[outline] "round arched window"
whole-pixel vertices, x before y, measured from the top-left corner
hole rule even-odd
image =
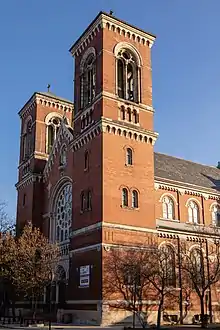
[[[59,243],[65,242],[69,240],[69,234],[71,226],[72,218],[72,186],[70,182],[69,184],[65,185],[60,191],[57,197],[55,205],[56,236],[56,241],[61,242]]]

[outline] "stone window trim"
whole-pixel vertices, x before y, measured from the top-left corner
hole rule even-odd
[[[139,198],[140,194],[139,190],[135,187],[133,187],[129,188],[129,187],[123,185],[118,189],[120,190],[121,198],[121,202],[120,207],[124,209],[133,210],[139,210],[139,202],[140,204]],[[135,202],[133,194],[135,191]]]
[[[88,212],[92,210],[92,189],[88,189],[86,190],[82,190],[80,194],[80,214],[84,214],[82,213]]]
[[[134,166],[134,155],[135,153],[134,148],[130,145],[126,144],[126,146],[125,144],[123,148],[124,152],[125,162],[125,166],[132,167]],[[130,156],[130,155],[127,154],[130,152],[131,152],[131,160],[130,158],[131,162],[128,162],[129,158],[128,160],[128,156]]]
[[[134,209],[138,209],[139,207],[139,194],[137,190],[136,189],[132,189],[131,195],[132,199],[132,208]]]
[[[69,236],[70,230],[72,223],[72,183],[70,182],[66,182],[65,184],[61,185],[60,189],[57,192],[54,199],[53,206],[53,218],[51,219],[53,222],[53,233],[51,233],[53,238],[53,241],[55,241],[61,244],[68,242],[69,242]]]
[[[89,47],[86,51],[83,55],[83,56],[80,63],[80,99],[79,110],[83,109],[87,106],[91,104],[95,97],[96,93],[96,63],[97,65],[96,56],[96,52],[94,47]]]
[[[215,227],[219,227],[220,225],[220,207],[219,203],[215,202],[211,204],[209,210],[211,213],[211,225]]]
[[[33,126],[33,120],[31,116],[31,115],[27,117],[23,125],[23,132],[21,137],[22,139],[22,159],[23,161],[30,157],[33,153],[34,149],[33,148],[34,143],[32,134]]]
[[[127,187],[123,187],[121,191],[121,207],[124,208],[128,208],[129,206],[129,193]]]
[[[26,205],[27,196],[25,192],[23,195],[22,204],[22,206],[25,207]]]
[[[119,109],[118,120],[120,120],[124,122],[138,126],[140,126],[140,114],[139,116],[140,111],[135,106],[131,106],[124,104],[125,105],[120,105]]]
[[[173,198],[172,194],[163,194],[163,197],[159,199],[162,203],[162,205],[163,219],[170,220],[175,220],[175,209],[174,196]]]
[[[168,243],[166,240],[165,242],[163,242],[159,245],[159,249],[163,250],[164,248],[165,253],[165,257],[163,261],[162,259],[162,263],[164,263],[164,267],[167,274],[166,279],[167,283],[166,284],[167,287],[171,287],[175,288],[177,283],[176,282],[177,278],[176,269],[176,261],[175,254],[176,248],[172,243]],[[169,260],[167,259],[170,258]]]
[[[115,84],[116,88],[115,89],[115,93],[118,97],[120,99],[131,101],[135,103],[141,103],[141,64],[142,62],[140,54],[136,48],[131,44],[125,42],[121,42],[116,45],[114,49],[115,61],[115,75],[116,79]]]
[[[57,136],[58,132],[58,130],[64,117],[63,116],[63,115],[57,112],[51,112],[46,116],[44,120],[46,127],[46,140],[45,151],[48,155],[51,152],[52,148],[52,146]],[[65,117],[66,125],[67,123],[68,128],[71,127],[69,121],[69,119]]]
[[[188,219],[187,223],[191,223],[195,225],[195,224],[197,225],[201,224],[204,225],[201,222],[201,217],[200,210],[202,210],[202,207],[198,200],[193,198],[189,198],[186,204],[187,209],[188,207]]]
[[[89,150],[85,150],[84,155],[84,172],[88,172],[89,171],[90,159],[90,154]]]
[[[94,110],[93,107],[88,108],[83,114],[82,114],[80,118],[81,122],[81,133],[85,131],[87,129],[93,124],[94,124],[93,113]]]

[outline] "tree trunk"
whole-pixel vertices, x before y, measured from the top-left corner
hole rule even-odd
[[[163,306],[164,296],[162,295],[159,305],[158,309],[157,320],[157,329],[160,329],[161,321],[162,308]]]
[[[201,317],[201,327],[203,328],[207,326],[205,318],[204,303],[204,296],[202,296],[200,297],[200,301]]]

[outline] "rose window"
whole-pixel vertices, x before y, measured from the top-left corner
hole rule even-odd
[[[71,227],[72,215],[72,185],[68,184],[61,190],[57,198],[55,209],[56,232],[56,240],[59,242],[64,242],[69,240],[69,232]]]

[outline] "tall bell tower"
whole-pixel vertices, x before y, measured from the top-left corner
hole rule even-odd
[[[18,194],[17,203],[17,218],[16,220],[17,228],[18,233],[27,222],[31,222],[35,225],[41,228],[42,224],[42,218],[44,202],[43,185],[43,171],[48,158],[62,118],[65,114],[69,121],[69,123],[72,123],[73,103],[67,100],[60,98],[48,91],[49,92],[38,93],[34,93],[18,113],[21,121],[20,152],[18,171],[18,181],[16,185]]]
[[[75,151],[84,150],[88,146],[93,160],[99,168],[99,172],[92,174],[93,178],[97,175],[101,174],[101,183],[97,176],[95,189],[99,197],[96,220],[90,217],[90,225],[94,221],[100,221],[132,226],[155,228],[154,203],[154,159],[153,146],[157,138],[157,134],[154,130],[153,123],[154,110],[152,104],[152,81],[151,58],[151,48],[156,37],[108,14],[101,12],[94,20],[70,50],[75,59],[75,107],[74,130],[78,135],[78,139],[74,144]],[[92,140],[94,139],[93,146],[89,146]],[[100,135],[99,140],[94,137]]]
[[[90,308],[94,308],[94,315],[103,318],[100,306],[103,301],[103,257],[111,244],[134,244],[146,240],[146,232],[152,231],[156,228],[155,211],[154,180],[154,144],[157,138],[153,125],[154,110],[152,104],[152,87],[151,48],[155,40],[155,36],[101,11],[71,48],[70,52],[75,58],[74,128],[75,136],[73,143],[74,161],[73,180],[73,213],[74,217],[72,246],[73,266],[75,272],[72,301],[77,301],[77,308],[84,310],[91,300]],[[87,265],[86,272],[83,276],[80,272],[81,266]],[[93,302],[97,300],[97,307]]]

